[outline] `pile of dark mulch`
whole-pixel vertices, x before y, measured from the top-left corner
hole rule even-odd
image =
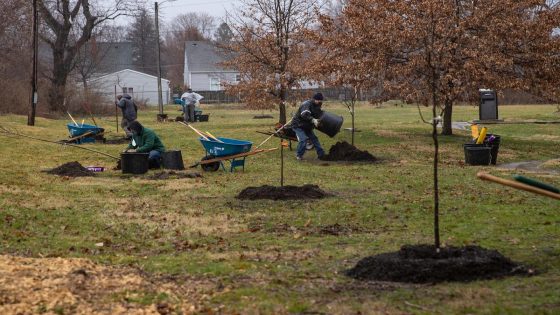
[[[256,115],[252,118],[255,119],[272,119],[275,118],[271,115]]]
[[[355,161],[374,162],[378,160],[378,159],[367,151],[362,151],[358,149],[354,146],[345,141],[341,142],[338,142],[329,149],[329,153],[323,156],[320,160],[329,161]]]
[[[90,171],[84,167],[78,162],[74,161],[75,162],[69,162],[47,171],[46,173],[54,175],[74,177],[91,176],[95,176],[95,173]]]
[[[146,179],[157,180],[175,179],[186,178],[200,178],[203,176],[199,173],[188,173],[172,171],[162,171],[162,172],[151,174],[153,175],[145,176]]]
[[[351,269],[346,271],[346,275],[361,280],[370,280],[417,283],[434,283],[448,281],[459,281],[463,282],[483,279],[487,279],[515,275],[528,275],[534,272],[522,266],[505,257],[497,251],[485,249],[478,246],[452,247],[440,248],[439,254],[433,245],[405,245],[397,252],[384,253],[362,259]]]
[[[104,144],[126,144],[130,143],[131,140],[130,139],[122,138],[117,138],[115,139],[106,139],[104,142]]]
[[[184,117],[182,116],[177,116],[175,119],[176,122],[180,122],[184,121]]]
[[[284,200],[307,199],[319,199],[327,197],[332,195],[320,189],[317,185],[291,186],[283,186],[281,187],[264,185],[259,187],[248,187],[241,191],[236,198],[241,199],[253,200],[260,199]]]

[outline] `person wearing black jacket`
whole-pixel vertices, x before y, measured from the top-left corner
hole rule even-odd
[[[302,103],[293,118],[291,123],[293,131],[295,132],[298,140],[296,155],[297,160],[301,160],[306,150],[306,145],[308,138],[315,147],[319,160],[323,157],[325,153],[316,135],[314,134],[313,129],[319,125],[319,119],[323,113],[321,108],[323,99],[324,99],[322,93],[316,93],[313,98]]]
[[[128,126],[131,123],[137,119],[137,107],[132,98],[129,94],[124,94],[122,95],[118,95],[116,104],[122,111],[122,115],[121,126],[125,132],[127,138],[132,138],[132,133]]]

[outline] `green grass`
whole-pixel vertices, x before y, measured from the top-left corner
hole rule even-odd
[[[482,169],[502,177],[508,177],[515,172],[486,167],[464,167],[462,146],[470,132],[455,130],[455,135],[441,138],[441,232],[443,243],[450,245],[476,244],[498,250],[512,259],[534,267],[539,275],[466,283],[446,283],[435,285],[365,284],[344,277],[341,273],[365,256],[398,249],[402,244],[432,243],[432,144],[429,126],[421,122],[416,107],[385,105],[380,109],[362,103],[357,109],[356,145],[383,159],[379,164],[324,163],[317,160],[314,152],[308,152],[304,162],[295,162],[295,153],[286,151],[286,185],[317,184],[337,196],[318,201],[239,201],[234,196],[246,186],[279,185],[279,152],[247,157],[246,172],[227,173],[223,172],[205,173],[203,179],[179,179],[153,181],[108,170],[93,178],[67,179],[46,174],[40,171],[76,160],[83,165],[99,165],[111,169],[115,163],[111,159],[82,150],[23,139],[1,137],[0,157],[0,253],[38,257],[85,257],[104,264],[135,266],[151,274],[198,277],[221,283],[226,289],[215,291],[209,299],[199,302],[210,308],[219,307],[226,313],[364,313],[552,314],[560,312],[560,217],[558,201],[476,180],[475,173]],[[502,135],[499,162],[559,159],[560,129],[557,124],[489,125],[489,132]],[[255,130],[267,130],[274,120],[251,119],[257,112],[235,109],[207,107],[211,121],[195,125],[215,135],[250,140],[257,144],[265,138]],[[186,165],[198,160],[205,154],[193,131],[175,123],[156,124],[156,110],[141,110],[139,121],[156,131],[168,149],[181,149]],[[55,140],[67,137],[66,120],[37,119],[36,127],[25,127],[26,116],[0,116],[0,125],[28,134]],[[500,115],[508,120],[560,120],[555,106],[501,106]],[[454,108],[454,120],[464,121],[478,118],[477,107],[463,106]],[[147,292],[135,292],[129,303],[150,304],[167,298]],[[337,223],[353,231],[348,234],[334,236],[319,233],[320,228]],[[88,144],[83,146],[117,155],[125,145]],[[326,150],[337,141],[351,139],[348,131],[342,131],[334,139],[318,134]],[[114,118],[106,117],[96,120],[109,131],[108,137],[116,137]],[[560,176],[527,174],[559,187]],[[341,106],[326,103],[326,109],[346,116],[345,127],[349,127],[347,111]],[[172,116],[178,115],[177,106],[168,106],[165,111]],[[278,145],[277,139],[272,139],[265,147]]]

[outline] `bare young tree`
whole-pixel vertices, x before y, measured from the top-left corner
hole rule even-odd
[[[62,110],[64,106],[65,90],[67,80],[75,64],[74,60],[79,50],[91,37],[96,27],[108,20],[112,20],[124,14],[125,10],[130,10],[129,0],[115,0],[114,4],[109,7],[98,6],[94,5],[88,0],[38,0],[38,6],[44,26],[41,38],[49,45],[52,52],[52,72],[49,78],[51,84],[48,95],[49,108],[54,111]]]
[[[307,53],[310,49],[306,44],[305,31],[309,29],[316,19],[315,11],[319,3],[315,0],[245,0],[238,13],[229,18],[231,28],[234,34],[234,39],[222,48],[230,53],[231,59],[223,64],[239,71],[241,80],[236,84],[226,85],[226,90],[230,93],[241,96],[243,100],[249,107],[258,109],[279,107],[279,123],[286,124],[286,103],[290,90],[298,87],[301,81],[305,79],[304,75],[307,62]]]

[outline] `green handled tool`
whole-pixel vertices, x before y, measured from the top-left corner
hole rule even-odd
[[[549,191],[556,193],[560,193],[560,189],[557,188],[551,185],[538,181],[534,179],[530,178],[520,175],[514,175],[513,178],[517,181],[523,183]]]

